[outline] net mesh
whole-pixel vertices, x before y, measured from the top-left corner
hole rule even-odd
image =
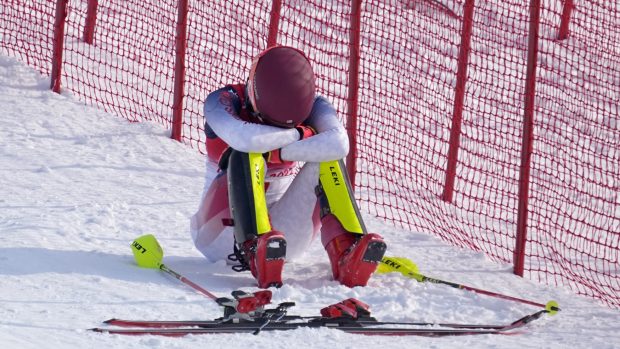
[[[356,194],[364,210],[409,230],[434,234],[453,244],[482,251],[498,261],[512,262],[515,245],[529,28],[529,3],[517,0],[475,1],[456,176],[452,203],[442,201],[462,35],[465,0],[363,0],[361,12]],[[551,284],[564,285],[616,307],[620,306],[619,263],[620,221],[620,5],[615,1],[596,0],[580,1],[573,10],[567,40],[557,40],[567,0],[542,1],[534,128],[525,266],[526,276]],[[177,13],[177,0],[112,0],[99,2],[94,40],[91,46],[82,40],[88,2],[73,0],[68,6],[62,87],[85,101],[133,121],[153,120],[170,128],[173,103]],[[253,56],[266,47],[272,1],[216,1],[189,1],[183,132],[183,141],[205,154],[202,105],[208,93],[228,83],[244,83]],[[319,91],[333,102],[344,122],[347,116],[351,0],[283,0],[279,18],[278,43],[299,47],[310,57],[316,72]],[[53,1],[24,0],[0,7],[0,52],[23,60],[45,74],[50,74],[55,10]]]

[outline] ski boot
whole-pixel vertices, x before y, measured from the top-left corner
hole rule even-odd
[[[286,241],[283,234],[277,231],[270,232],[256,237],[241,244],[239,260],[243,265],[235,271],[250,270],[257,281],[259,288],[282,287],[282,278],[281,276],[286,254]]]
[[[332,273],[335,280],[348,287],[361,286],[365,286],[369,279],[376,269],[384,254],[386,249],[386,245],[381,236],[373,233],[365,234],[357,234],[351,233],[345,230],[335,216],[328,214],[322,220],[321,236],[323,245],[329,257],[332,269]]]

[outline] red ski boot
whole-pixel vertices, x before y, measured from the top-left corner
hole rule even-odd
[[[328,214],[322,220],[322,242],[329,256],[332,268],[333,277],[342,284],[349,287],[360,286],[365,286],[369,279],[376,269],[384,254],[386,249],[386,245],[381,236],[377,234],[359,234],[351,233],[345,230],[335,216]]]
[[[278,287],[282,287],[282,278],[281,276],[286,254],[286,241],[283,234],[277,231],[272,231],[257,238],[245,242],[242,247],[246,261],[250,268],[252,274],[256,279],[260,288]]]

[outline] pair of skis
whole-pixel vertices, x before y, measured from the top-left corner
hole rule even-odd
[[[281,331],[305,328],[328,328],[354,334],[389,336],[427,336],[431,337],[494,334],[517,334],[516,330],[537,319],[549,311],[542,310],[526,316],[506,325],[457,324],[447,323],[411,322],[381,322],[371,316],[368,305],[354,298],[323,308],[320,316],[297,316],[288,314],[288,309],[294,306],[293,302],[280,303],[277,307],[270,309],[263,307],[271,301],[271,291],[261,291],[251,294],[236,290],[233,294],[234,299],[228,298],[219,298],[215,300],[224,308],[224,316],[215,320],[165,321],[152,321],[111,319],[104,322],[110,327],[90,329],[96,332],[124,335],[156,335],[177,337],[188,335],[234,333],[250,333],[257,334],[263,331]]]
[[[327,328],[355,334],[391,336],[428,336],[432,337],[491,334],[517,334],[519,329],[547,313],[553,315],[560,310],[556,302],[552,301],[546,305],[427,277],[419,273],[416,265],[407,259],[386,257],[380,265],[379,272],[398,272],[422,282],[442,283],[452,287],[470,290],[475,292],[537,306],[543,309],[505,325],[458,324],[448,323],[412,322],[381,322],[371,316],[368,305],[354,298],[323,308],[320,316],[300,316],[288,314],[288,309],[294,306],[293,302],[280,303],[277,307],[265,310],[265,306],[271,303],[272,291],[266,290],[250,293],[239,291],[232,292],[232,298],[220,298],[163,264],[163,250],[153,235],[145,235],[135,240],[131,245],[135,260],[139,266],[161,270],[217,302],[224,310],[223,316],[215,320],[195,321],[154,321],[111,319],[103,322],[109,327],[92,328],[94,332],[124,335],[149,335],[180,336],[202,334],[233,333],[250,333],[257,334],[263,331],[279,331],[306,328]]]

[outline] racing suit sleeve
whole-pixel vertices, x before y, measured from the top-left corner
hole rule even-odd
[[[291,143],[282,147],[280,155],[283,160],[290,161],[317,162],[322,162],[342,159],[346,156],[349,150],[349,142],[347,133],[337,117],[336,111],[329,101],[323,97],[316,97],[313,108],[309,117],[304,123],[317,131],[317,135],[295,142]]]
[[[222,88],[211,93],[207,98],[204,105],[205,126],[213,132],[231,147],[236,150],[248,153],[264,153],[272,150],[281,148],[299,140],[299,134],[297,130],[252,123],[241,120],[238,116],[241,105],[240,99],[232,89],[226,88]]]

